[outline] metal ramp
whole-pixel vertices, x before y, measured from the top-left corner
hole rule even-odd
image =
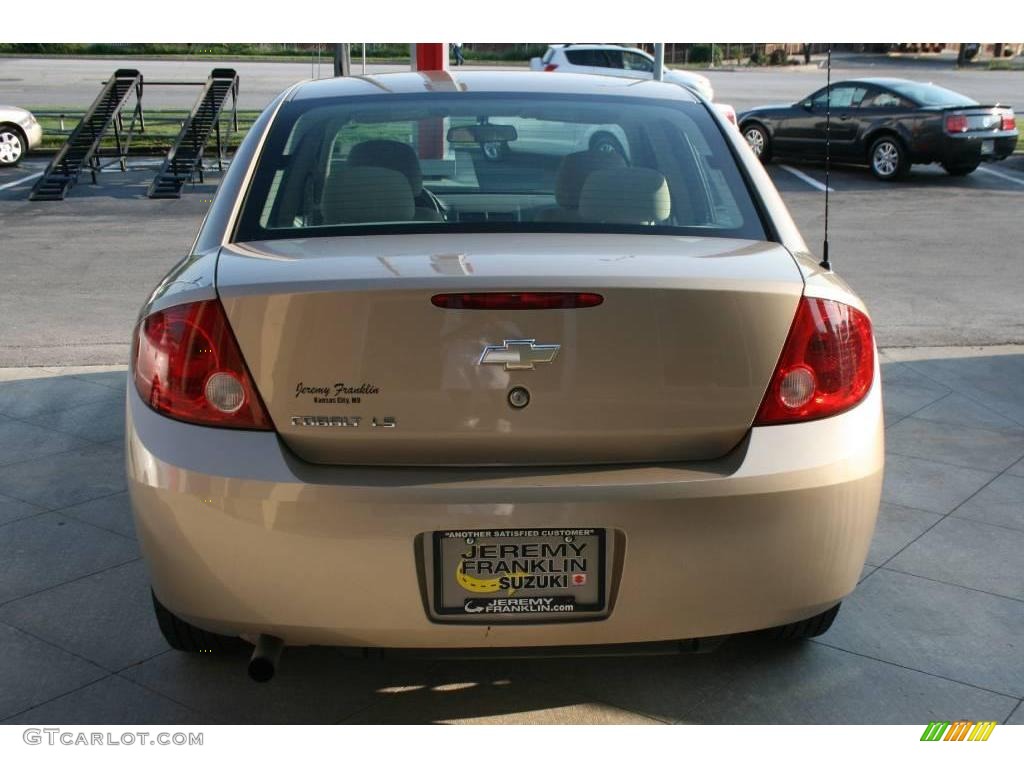
[[[95,175],[99,165],[98,150],[100,141],[112,125],[117,143],[117,150],[123,164],[128,142],[122,145],[123,124],[120,112],[133,92],[137,98],[133,117],[132,130],[136,116],[141,120],[141,99],[143,87],[143,77],[137,69],[118,69],[104,85],[100,93],[49,165],[30,193],[29,200],[62,200],[68,191],[76,182],[83,168],[88,167],[95,183]],[[132,135],[129,130],[127,142]]]
[[[239,80],[236,70],[219,68],[212,71],[191,111],[158,173],[149,187],[148,194],[149,198],[179,198],[184,184],[192,180],[197,171],[201,182],[203,178],[203,152],[212,134],[216,136],[218,165],[222,166],[223,156],[220,117],[229,95],[232,99],[232,116],[233,130],[237,130],[237,100]]]

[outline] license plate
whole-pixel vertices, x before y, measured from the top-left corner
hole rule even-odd
[[[989,155],[994,154],[994,140],[983,140],[981,144],[981,155]]]
[[[592,528],[541,528],[537,529],[510,529],[439,531],[433,533],[434,609],[438,614],[490,620],[497,616],[565,616],[603,611],[605,601],[605,530]]]

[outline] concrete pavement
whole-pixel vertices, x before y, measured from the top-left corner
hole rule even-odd
[[[667,657],[474,661],[350,658],[336,648],[287,649],[279,676],[269,685],[252,684],[245,675],[245,657],[195,657],[168,650],[157,630],[124,489],[122,441],[125,372],[119,367],[1,369],[0,379],[0,594],[0,723],[436,723],[919,723],[963,717],[1024,724],[1024,578],[1024,347],[884,350],[882,356],[888,456],[881,514],[861,583],[846,601],[830,633],[800,646],[764,646],[747,639],[733,640],[709,655]]]

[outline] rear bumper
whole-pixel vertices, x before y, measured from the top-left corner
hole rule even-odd
[[[194,624],[223,633],[249,635],[269,631],[290,643],[403,648],[463,648],[590,645],[664,641],[735,633],[796,621],[826,610],[854,589],[868,551],[879,503],[883,464],[883,427],[878,376],[866,401],[844,415],[806,424],[753,429],[744,443],[722,460],[698,464],[560,469],[431,469],[322,467],[296,461],[272,434],[200,428],[172,421],[151,412],[129,386],[127,436],[129,487],[140,541],[150,566],[155,592],[168,608]],[[603,620],[524,624],[448,624],[431,621],[426,606],[433,578],[423,568],[422,539],[435,529],[552,527],[606,527],[612,543],[606,591],[611,613]]]
[[[1004,132],[997,137],[991,135],[983,137],[966,134],[962,135],[947,135],[945,138],[943,156],[939,159],[946,165],[970,165],[982,161],[1001,160],[1013,153],[1017,142],[1017,132],[1008,133]],[[991,151],[983,152],[983,145],[991,147]],[[991,145],[986,144],[991,141]]]

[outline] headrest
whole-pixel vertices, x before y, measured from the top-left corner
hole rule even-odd
[[[423,178],[419,160],[414,149],[410,145],[394,140],[377,139],[360,142],[352,147],[348,156],[348,165],[353,166],[372,166],[386,168],[400,172],[407,177],[414,196],[418,196],[423,188]]]
[[[625,224],[650,224],[665,221],[671,213],[671,201],[669,189],[665,177],[653,169],[632,167],[627,168],[596,170],[589,175],[581,191],[579,211],[581,220],[589,222],[601,222]]]
[[[324,224],[369,223],[413,220],[415,204],[409,182],[403,174],[388,168],[363,166],[340,168],[331,173],[326,182],[321,206]]]
[[[583,151],[566,155],[562,158],[557,173],[555,185],[555,195],[557,204],[562,208],[575,209],[579,207],[581,191],[588,176],[595,170],[626,167],[626,162],[618,152]]]

